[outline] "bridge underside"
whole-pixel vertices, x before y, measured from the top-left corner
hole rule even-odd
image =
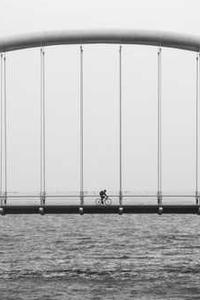
[[[47,205],[43,206],[37,205],[26,205],[28,206],[20,205],[8,205],[1,207],[1,215],[12,214],[42,214],[40,215],[49,214],[82,214],[80,215],[87,214],[200,214],[200,205],[161,205],[163,206],[155,205],[127,205],[121,206],[117,205],[105,206],[83,205],[85,206],[73,205]]]

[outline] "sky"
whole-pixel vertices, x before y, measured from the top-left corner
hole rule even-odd
[[[153,0],[149,1],[145,0],[130,0],[116,1],[112,0],[106,1],[87,0],[83,1],[77,0],[70,1],[62,0],[53,1],[49,0],[41,0],[29,1],[21,0],[17,1],[13,0],[1,0],[0,19],[0,33],[3,35],[42,30],[57,29],[88,28],[108,28],[157,29],[171,31],[178,31],[178,32],[199,34],[199,0],[172,0],[166,1],[160,0]]]
[[[0,36],[4,36],[51,30],[86,29],[107,29],[111,28],[159,30],[200,35],[199,1],[174,0],[164,1],[105,0],[67,1],[62,0],[52,1],[42,0],[28,1],[0,0]],[[117,194],[119,189],[118,112],[119,85],[118,45],[84,45],[84,190],[89,191],[98,191],[105,188]],[[138,193],[156,193],[157,187],[157,47],[133,46],[123,46],[122,71],[123,127],[123,190]],[[79,191],[79,185],[79,69],[79,46],[54,46],[45,49],[46,65],[46,73],[47,145],[46,156],[47,192]],[[162,68],[163,72],[162,85],[163,117],[162,121],[163,131],[163,192],[168,193],[179,193],[183,192],[194,193],[195,167],[195,53],[181,50],[163,49],[162,56]],[[39,192],[39,130],[40,80],[39,49],[30,49],[7,54],[8,122],[8,183],[9,191],[26,192]]]

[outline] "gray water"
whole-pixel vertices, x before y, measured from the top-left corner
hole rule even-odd
[[[0,218],[0,299],[50,299],[54,300],[59,299],[200,299],[200,221],[199,216],[155,215],[125,215],[121,216],[115,215],[55,215],[51,216],[27,215],[25,216],[6,216]]]

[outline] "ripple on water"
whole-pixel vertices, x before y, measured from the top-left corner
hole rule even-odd
[[[0,290],[2,299],[107,299],[129,299],[133,297],[137,299],[198,299],[200,292],[199,282],[200,278],[200,235],[198,231],[198,218],[191,216],[142,216],[127,215],[122,217],[113,215],[105,216],[73,216],[69,217],[57,215],[44,217],[36,216],[9,216],[0,219],[0,269]]]

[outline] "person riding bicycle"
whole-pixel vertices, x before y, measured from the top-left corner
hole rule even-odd
[[[108,195],[106,193],[107,191],[106,190],[102,190],[102,192],[101,190],[99,194],[100,196],[102,205],[103,203],[104,205],[104,199],[108,198]]]

